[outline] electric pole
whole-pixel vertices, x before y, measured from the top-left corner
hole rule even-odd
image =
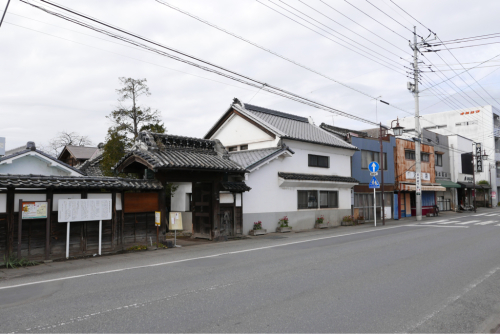
[[[413,49],[414,53],[413,62],[413,91],[415,102],[415,130],[416,134],[415,145],[415,151],[416,171],[415,175],[416,185],[416,220],[421,222],[422,218],[421,176],[421,133],[419,121],[419,90],[418,85],[419,81],[418,56],[418,48],[417,39],[416,26],[414,26],[414,40]]]

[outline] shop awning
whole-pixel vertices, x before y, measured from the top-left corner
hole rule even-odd
[[[461,188],[466,188],[470,189],[474,188],[474,183],[470,182],[462,182],[460,181],[457,183],[461,185]],[[476,188],[480,188],[477,184],[476,187]]]
[[[442,186],[438,185],[422,185],[421,187],[422,191],[446,191],[446,188]],[[400,184],[400,190],[403,191],[416,191],[416,185],[412,184]]]
[[[475,187],[479,186],[484,189],[490,189],[491,188],[490,185],[486,184],[481,184],[479,185],[478,185]]]
[[[436,182],[440,184],[442,186],[446,188],[461,188],[461,185],[458,184],[449,180],[436,180]]]

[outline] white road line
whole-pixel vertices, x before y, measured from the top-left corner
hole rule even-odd
[[[473,221],[469,221],[458,223],[458,225],[463,225],[475,223],[480,222],[479,220],[471,220]]]
[[[425,225],[417,224],[413,224],[411,225],[405,225],[408,226],[413,226],[428,227],[432,227],[449,228],[468,228],[468,226],[450,226],[434,225]]]
[[[484,222],[477,223],[474,225],[486,225],[494,223],[497,223],[497,221],[486,221]]]
[[[439,223],[437,223],[441,225],[448,224],[457,223],[460,221],[446,221],[448,222]]]
[[[498,215],[498,214],[486,214],[485,217],[499,216]]]
[[[424,225],[428,224],[432,224],[437,223],[449,221],[447,219],[443,219],[443,220],[434,221],[421,223],[420,224]]]
[[[485,275],[475,280],[457,295],[450,297],[446,302],[431,313],[426,316],[420,321],[403,332],[407,333],[415,331],[419,327],[432,318],[451,304],[456,301],[476,287],[480,284],[498,271],[500,267],[496,267],[491,270]]]
[[[205,259],[228,255],[229,255],[274,248],[315,241],[336,238],[346,236],[361,234],[396,228],[408,226],[416,226],[414,225],[397,225],[399,226],[394,226],[358,232],[323,237],[298,241],[275,245],[261,247],[223,253],[179,260],[158,263],[154,264],[130,267],[118,269],[92,273],[70,276],[25,283],[8,286],[0,287],[0,290],[32,285],[52,282],[72,279],[85,277],[105,274],[121,272],[134,269],[140,269],[160,266],[192,261],[201,259]]]
[[[472,216],[480,216],[487,215],[487,213],[481,213],[483,214],[479,214],[471,215]]]

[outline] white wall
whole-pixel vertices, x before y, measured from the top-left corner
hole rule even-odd
[[[275,147],[278,139],[276,139],[241,117],[233,114],[214,134],[210,139],[218,139],[227,147],[244,144],[248,144],[250,149],[254,149],[270,147]]]
[[[192,182],[179,182],[174,184],[178,186],[177,190],[175,191],[174,195],[171,200],[171,212],[185,212],[189,210],[189,204],[187,200],[187,193],[192,193]]]
[[[4,213],[6,212],[6,208],[7,194],[4,193],[0,193],[0,213]]]
[[[56,165],[56,162],[34,152],[30,152],[25,155],[8,161],[11,161],[11,163],[4,162],[0,164],[0,174],[14,174],[18,175],[22,174],[24,175],[29,174],[59,176],[82,176],[81,174],[66,167],[58,168],[49,165],[53,164]]]
[[[339,209],[350,210],[351,202],[351,191],[349,187],[335,185],[326,183],[322,183],[321,187],[308,185],[293,187],[280,187],[278,181],[278,172],[288,172],[327,175],[351,176],[350,158],[355,151],[287,140],[287,144],[296,153],[291,157],[276,159],[249,174],[246,182],[253,190],[243,193],[243,214],[250,214],[263,222],[263,228],[273,231],[276,227],[277,221],[265,219],[270,215],[262,215],[263,219],[259,219],[256,213],[269,213],[276,212],[285,213],[313,211],[319,214],[337,209],[324,209],[298,210],[297,190],[326,190],[339,191]],[[322,168],[308,167],[308,153],[330,156],[330,168]],[[253,221],[244,220],[243,232],[247,234],[253,225]],[[311,218],[311,228],[314,223],[314,218]],[[292,221],[290,226],[294,226]]]

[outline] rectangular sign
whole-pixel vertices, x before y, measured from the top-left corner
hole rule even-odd
[[[406,179],[415,179],[415,174],[417,174],[413,171],[406,171]],[[422,180],[430,181],[430,173],[421,173],[422,176]]]
[[[475,152],[476,158],[476,171],[478,172],[482,172],[483,170],[482,156],[481,143],[476,143],[476,154]]]
[[[181,230],[183,229],[182,222],[182,214],[179,212],[170,212],[169,230]]]
[[[160,226],[161,224],[161,212],[157,211],[155,213],[155,226]]]
[[[421,195],[421,180],[420,175],[419,173],[415,173],[416,185],[416,195]]]
[[[22,219],[42,219],[47,218],[47,206],[48,208],[47,202],[23,202],[22,205]]]
[[[112,219],[112,199],[60,199],[58,202],[58,222],[62,223],[84,221],[91,221],[108,220]]]
[[[0,137],[0,156],[4,156],[5,154],[5,137]]]

